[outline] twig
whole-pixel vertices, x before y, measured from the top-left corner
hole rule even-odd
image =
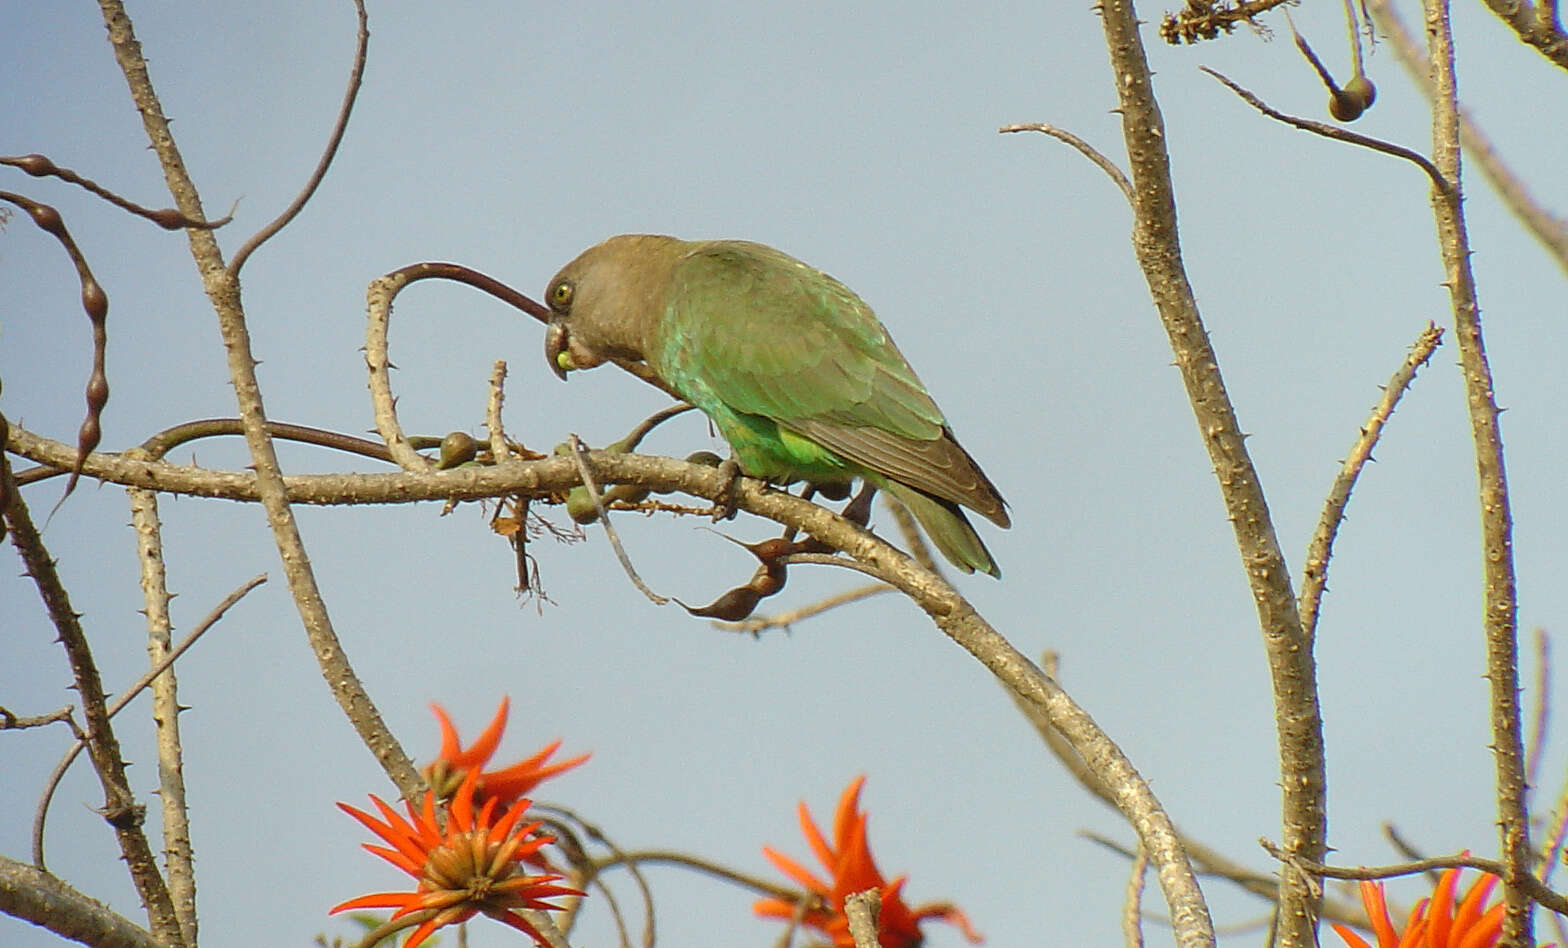
[[[260,574],[243,584],[227,596],[182,639],[180,643],[128,688],[121,692],[107,708],[107,717],[112,718],[131,702],[140,692],[169,668],[213,626],[227,611],[254,588],[268,580],[265,574]],[[33,863],[40,869],[46,868],[43,849],[44,825],[50,803],[54,792],[67,769],[88,742],[79,739],[65,754],[47,780],[35,814],[33,830]]]
[[[653,592],[638,575],[623,547],[604,506],[602,497],[584,459],[584,447],[576,434],[569,434],[568,439],[571,455],[577,465],[582,484],[589,493],[599,514],[599,518],[611,543],[615,553],[624,570],[635,586],[655,605],[663,605],[671,600]]]
[[[880,948],[879,917],[882,905],[880,888],[872,888],[850,894],[845,901],[845,913],[850,933],[856,948]]]
[[[291,204],[275,219],[250,238],[235,254],[227,268],[229,279],[236,280],[244,264],[253,252],[288,225],[302,210],[315,193],[328,170],[343,139],[352,110],[362,83],[367,57],[369,35],[368,16],[363,0],[353,0],[358,18],[357,43],[351,72],[334,128],[330,134],[327,145],[310,178]]]
[[[87,747],[106,800],[101,814],[113,829],[122,855],[147,912],[153,936],[171,948],[183,948],[184,943],[167,888],[142,828],[144,811],[130,789],[119,743],[108,718],[101,678],[87,638],[52,559],[44,545],[20,492],[12,487],[7,492],[8,505],[3,512],[9,534],[42,598],[68,660],[81,701],[87,736]],[[12,480],[5,455],[0,451],[0,482]]]
[[[1538,874],[1543,884],[1548,884],[1557,864],[1561,857],[1565,838],[1568,834],[1568,782],[1559,791],[1552,811],[1551,828],[1542,857]]]
[[[502,419],[502,411],[505,397],[504,386],[507,373],[507,364],[505,360],[496,360],[493,366],[489,384],[489,395],[487,399],[486,418],[489,445],[494,463],[501,463],[508,459],[509,454]]]
[[[804,532],[855,559],[841,558],[839,565],[851,566],[897,588],[927,614],[936,626],[988,668],[1004,684],[1046,715],[1110,789],[1110,798],[1143,838],[1170,901],[1180,905],[1201,905],[1201,897],[1166,813],[1126,756],[1070,696],[1042,674],[948,584],[881,539],[824,508],[744,478],[733,486],[712,467],[669,459],[622,453],[592,452],[590,462],[606,482],[636,484],[658,492],[680,492],[716,501],[732,491],[736,507]],[[577,460],[565,456],[433,474],[290,476],[283,484],[293,500],[316,503],[396,503],[564,491],[583,482]],[[256,475],[247,472],[199,471],[158,462],[95,454],[89,458],[87,471],[97,478],[172,492],[254,501],[258,496]],[[7,444],[12,450],[42,463],[58,463],[70,457],[69,449],[12,425]],[[1201,934],[1183,945],[1213,944]]]
[[[51,874],[0,855],[0,912],[37,925],[63,938],[100,948],[167,948],[147,931],[99,902],[83,894]]]
[[[214,221],[189,218],[172,208],[154,210],[143,207],[125,198],[68,168],[58,166],[46,156],[39,154],[0,157],[0,165],[13,166],[34,177],[53,177],[78,186],[131,214],[147,219],[165,230],[175,230],[185,228],[216,229],[232,221],[233,213]]]
[[[547,813],[554,813],[571,822],[593,841],[607,848],[613,858],[621,859],[633,879],[645,906],[644,944],[649,948],[655,943],[655,903],[649,883],[635,860],[627,860],[624,851],[598,825],[588,821],[572,810],[558,805],[540,804],[533,809]],[[569,934],[574,923],[577,911],[583,900],[580,896],[566,900],[567,910],[560,915],[559,928]],[[604,865],[590,861],[583,878],[596,880]],[[601,890],[608,895],[609,887],[600,885]],[[617,925],[621,924],[617,910]]]
[[[1282,788],[1281,821],[1289,850],[1320,859],[1326,848],[1326,781],[1321,717],[1311,643],[1302,630],[1290,576],[1255,465],[1250,456],[1182,260],[1174,191],[1163,118],[1153,92],[1153,80],[1131,0],[1103,0],[1101,18],[1114,79],[1135,199],[1132,244],[1167,336],[1223,498],[1258,615],[1274,694]],[[1173,891],[1175,865],[1151,845],[1150,858],[1159,869],[1179,945],[1213,944],[1212,920],[1197,888],[1178,899]],[[1282,948],[1306,948],[1315,944],[1317,900],[1282,874],[1278,888]]]
[[[1568,70],[1568,36],[1556,21],[1556,6],[1554,0],[1542,0],[1539,8],[1528,0],[1484,0],[1487,7],[1517,33],[1522,42],[1536,49],[1546,58],[1561,68]]]
[[[1177,832],[1183,848],[1193,861],[1198,874],[1224,879],[1253,894],[1277,905],[1278,881],[1274,875],[1259,872],[1246,866],[1177,828]],[[1115,806],[1115,800],[1096,775],[1071,746],[1039,712],[1014,698],[1015,702],[1025,717],[1035,728],[1049,750],[1084,789],[1109,806]],[[1325,902],[1321,910],[1322,917],[1355,925],[1364,920],[1364,914],[1358,905],[1336,900]],[[1093,832],[1081,831],[1080,835],[1131,860],[1135,857],[1136,851]],[[1058,654],[1047,650],[1041,657],[1041,667],[1053,680],[1058,678]]]
[[[1143,948],[1142,915],[1141,904],[1148,864],[1147,854],[1140,844],[1137,848],[1129,872],[1121,918],[1125,948]]]
[[[1392,375],[1379,401],[1337,474],[1324,505],[1318,526],[1309,545],[1304,565],[1299,610],[1304,633],[1310,638],[1315,636],[1322,596],[1326,588],[1328,570],[1334,542],[1356,481],[1374,449],[1388,420],[1419,369],[1428,362],[1442,338],[1443,330],[1430,322],[1412,345],[1403,363]]]
[[[764,878],[750,875],[700,857],[673,850],[651,849],[618,853],[594,863],[595,872],[600,872],[621,866],[662,863],[691,869],[750,889],[760,894],[788,901],[806,900],[809,906],[812,900],[809,893],[777,884]]]
[[[1184,834],[1183,839],[1200,877],[1220,879],[1234,884],[1243,890],[1259,897],[1274,905],[1277,894],[1277,876],[1253,870]],[[1367,915],[1359,901],[1353,902],[1325,896],[1320,918],[1350,925],[1365,925]],[[1077,835],[1123,857],[1130,862],[1136,857],[1136,850],[1101,834],[1081,829]],[[1168,917],[1146,910],[1144,917],[1169,923]],[[1256,926],[1255,922],[1241,923],[1243,931]],[[1271,911],[1267,917],[1271,921],[1275,913]]]
[[[237,418],[212,418],[183,423],[158,433],[123,456],[159,459],[179,445],[203,438],[221,436],[244,436],[243,422]],[[392,463],[391,454],[383,443],[314,427],[271,421],[265,425],[274,439],[314,445]],[[68,473],[68,469],[40,465],[15,474],[17,483],[23,486]],[[429,437],[411,437],[410,441],[418,450],[439,447],[440,439]]]
[[[1270,118],[1323,137],[1364,147],[1411,161],[1423,169],[1438,189],[1445,192],[1452,190],[1450,183],[1428,158],[1410,149],[1325,123],[1289,115],[1274,109],[1266,104],[1256,96],[1220,73],[1206,66],[1199,66],[1200,70],[1210,75],[1229,88],[1247,103]]]
[[[149,662],[155,667],[165,668],[153,681],[153,717],[157,744],[161,822],[165,859],[165,872],[174,909],[187,945],[197,946],[198,924],[193,856],[186,799],[178,715],[180,709],[175,671],[165,660],[171,650],[170,594],[167,583],[156,492],[134,487],[127,492],[141,573],[141,588],[147,625]],[[41,855],[41,815],[36,837]]]
[[[386,726],[352,668],[335,633],[290,505],[275,448],[266,428],[266,413],[255,369],[258,362],[251,345],[237,277],[227,269],[212,232],[187,229],[191,252],[215,311],[255,476],[255,487],[266,514],[303,627],[315,654],[324,680],[364,743],[402,793],[413,798],[425,785],[413,763]],[[100,0],[109,40],[177,206],[187,217],[205,218],[198,193],[188,173],[147,71],[132,25],[121,0]]]
[[[19,716],[4,707],[0,707],[0,730],[19,730],[45,726],[62,721],[68,723],[76,731],[73,718],[74,706],[68,705],[52,712],[34,716]]]
[[[1556,261],[1568,274],[1568,218],[1550,213],[1508,165],[1468,111],[1460,108],[1460,142],[1503,202]],[[1380,28],[1390,41],[1401,64],[1428,100],[1433,97],[1426,56],[1389,0],[1370,0],[1371,10]]]
[[[1510,502],[1494,382],[1486,354],[1461,193],[1461,161],[1455,58],[1447,0],[1423,0],[1433,88],[1433,156],[1445,180],[1456,183],[1452,190],[1434,192],[1432,203],[1440,252],[1450,296],[1475,450],[1482,526],[1483,613],[1491,703],[1491,718],[1501,853],[1508,868],[1504,873],[1506,911],[1501,943],[1517,946],[1534,945],[1532,910],[1523,887],[1534,882],[1520,713],[1517,641],[1517,599]]]
[[[711,623],[714,627],[725,630],[753,634],[757,634],[770,629],[787,629],[795,623],[819,615],[832,609],[881,594],[896,591],[884,583],[874,583],[853,588],[801,607],[771,616],[759,616],[736,622],[715,621]]]
[[[1013,133],[1025,131],[1038,131],[1061,141],[1076,149],[1104,172],[1119,188],[1130,205],[1134,200],[1131,182],[1116,164],[1075,134],[1046,123],[1027,123],[1004,126],[998,129],[999,133]]]
[[[1379,867],[1336,867],[1301,859],[1295,860],[1302,870],[1318,877],[1353,880],[1376,880],[1428,872],[1432,870],[1458,867],[1473,868],[1500,877],[1505,876],[1508,866],[1502,861],[1461,854],[1452,856],[1438,857]],[[1533,876],[1526,873],[1522,890],[1532,899],[1552,911],[1568,914],[1568,897],[1549,889]],[[1288,855],[1269,840],[1260,837],[1259,844],[1274,858],[1283,860]]]
[[[1533,634],[1536,660],[1536,679],[1534,685],[1535,706],[1529,738],[1527,742],[1528,757],[1525,769],[1527,783],[1531,786],[1539,786],[1539,774],[1547,740],[1551,708],[1550,697],[1551,672],[1550,651],[1550,641],[1544,628],[1536,627]]]

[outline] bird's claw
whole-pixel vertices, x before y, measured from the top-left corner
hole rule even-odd
[[[714,523],[732,519],[736,516],[735,493],[742,474],[738,463],[733,457],[723,460],[718,467],[718,471],[725,484],[719,498],[715,503],[712,518]]]

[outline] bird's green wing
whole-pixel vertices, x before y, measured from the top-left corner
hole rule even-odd
[[[772,248],[740,240],[698,243],[675,269],[659,336],[659,373],[679,389],[695,382],[733,412],[763,416],[823,446],[851,462],[937,496],[969,505],[1002,524],[1007,516],[995,489],[951,436],[941,412],[870,308],[842,283]]]

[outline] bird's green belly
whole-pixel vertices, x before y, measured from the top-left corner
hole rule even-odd
[[[827,484],[848,481],[859,474],[858,469],[816,443],[763,416],[728,412],[713,418],[729,443],[743,472],[748,475],[784,483],[801,480]]]

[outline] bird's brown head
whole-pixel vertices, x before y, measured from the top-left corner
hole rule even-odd
[[[644,362],[676,261],[685,253],[685,243],[670,237],[650,235],[621,235],[607,240],[583,252],[551,279],[544,297],[553,315],[546,330],[545,349],[550,368],[564,381],[569,370],[593,368],[611,358],[633,362]]]

